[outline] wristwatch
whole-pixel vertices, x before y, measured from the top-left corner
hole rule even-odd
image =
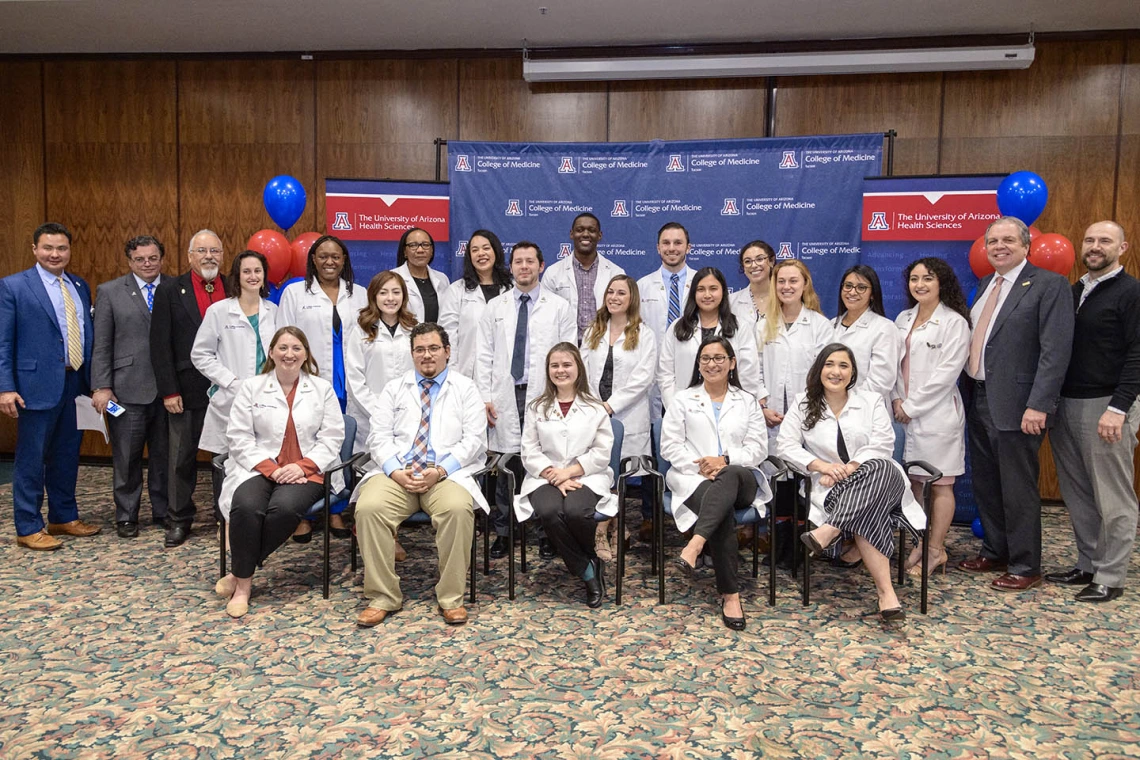
[[[437,482],[442,482],[448,478],[448,474],[445,468],[441,466],[437,465],[435,468],[439,474],[439,478]]]
[[[725,462],[725,464],[727,467],[730,463],[730,459],[729,454],[725,453],[721,455]]]

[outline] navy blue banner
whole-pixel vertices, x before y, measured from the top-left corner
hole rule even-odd
[[[782,258],[797,258],[808,264],[826,312],[833,313],[842,271],[860,260],[860,214],[862,178],[881,173],[883,134],[872,134],[736,140],[624,143],[522,143],[450,142],[448,146],[451,193],[452,278],[459,276],[469,234],[482,226],[496,232],[508,248],[517,240],[530,239],[540,244],[548,262],[571,255],[570,226],[577,213],[590,212],[600,218],[603,235],[598,251],[637,278],[661,266],[656,250],[657,231],[666,221],[683,223],[691,235],[690,266],[719,266],[734,291],[747,285],[738,260],[739,246],[753,239],[766,240]]]

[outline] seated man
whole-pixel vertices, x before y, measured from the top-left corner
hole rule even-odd
[[[451,352],[447,332],[434,323],[420,323],[410,333],[414,369],[386,383],[371,414],[371,428],[367,443],[370,456],[381,468],[365,478],[357,491],[356,526],[365,568],[364,589],[369,606],[356,618],[359,626],[372,627],[403,607],[399,579],[394,570],[396,530],[404,520],[421,509],[431,516],[439,554],[440,578],[435,590],[440,612],[448,625],[463,625],[468,615],[462,604],[474,527],[473,504],[488,512],[489,506],[471,475],[483,467],[486,449],[486,420],[483,401],[473,381],[447,368]]]

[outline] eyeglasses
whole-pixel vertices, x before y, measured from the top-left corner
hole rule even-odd
[[[416,347],[412,349],[412,353],[417,356],[421,357],[429,354],[433,355],[441,353],[444,349],[444,346],[437,344],[436,345]]]
[[[842,290],[846,292],[855,292],[859,294],[864,294],[868,292],[871,286],[865,283],[845,282],[842,286]]]
[[[152,264],[159,263],[162,259],[158,256],[149,256],[147,257],[134,257],[130,260],[135,263],[139,263]]]
[[[409,242],[405,244],[405,249],[416,249],[429,250],[433,248],[433,243],[429,242]]]
[[[745,269],[750,269],[761,266],[761,265],[770,263],[768,257],[761,257],[757,258],[751,258],[743,260],[742,264]]]
[[[707,365],[714,364],[718,366],[725,364],[729,359],[728,355],[721,354],[723,355],[701,356],[699,360],[701,365]]]
[[[189,252],[199,255],[203,255],[207,253],[207,252],[214,255],[222,255],[224,251],[220,248],[196,248],[194,249],[190,249]]]

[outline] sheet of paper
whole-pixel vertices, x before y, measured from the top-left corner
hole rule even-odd
[[[92,430],[100,432],[104,438],[105,442],[110,442],[104,416],[93,408],[91,396],[81,395],[75,398],[77,417],[77,429],[82,430]]]

